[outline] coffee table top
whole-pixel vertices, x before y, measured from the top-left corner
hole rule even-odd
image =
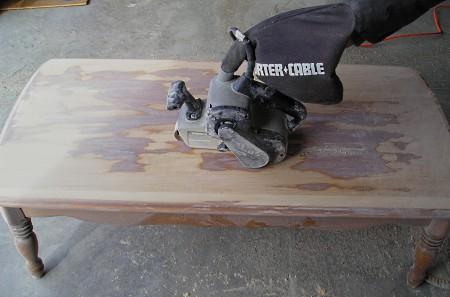
[[[307,214],[339,216],[384,216],[402,218],[450,217],[450,140],[446,121],[436,100],[416,71],[407,68],[383,66],[342,66],[337,70],[345,86],[344,103],[332,106],[307,105],[309,113],[307,120],[290,139],[288,159],[282,163],[257,170],[243,169],[230,153],[190,149],[174,139],[173,129],[178,113],[165,111],[165,98],[170,81],[177,79],[185,79],[193,94],[205,99],[209,81],[218,67],[218,63],[157,60],[52,60],[42,65],[24,89],[2,132],[0,148],[0,206],[45,208],[168,212],[173,213],[221,213],[251,215],[294,215]]]

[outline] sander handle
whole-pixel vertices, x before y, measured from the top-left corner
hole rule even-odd
[[[256,61],[254,48],[251,42],[244,33],[241,32],[238,28],[234,27],[228,27],[228,31],[231,37],[235,42],[244,44],[245,53],[245,57],[242,58],[247,60],[247,66],[245,74],[244,73],[245,77],[251,80],[255,77],[253,76],[255,65],[255,61]],[[222,66],[224,65],[226,61],[229,57],[228,58],[228,54],[223,61]],[[222,67],[221,66],[221,70],[225,72],[229,72]]]

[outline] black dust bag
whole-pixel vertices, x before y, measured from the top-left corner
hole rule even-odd
[[[334,104],[342,101],[343,88],[340,80],[335,71],[337,65],[354,29],[354,15],[352,9],[347,4],[334,4],[294,10],[274,16],[260,23],[248,30],[245,34],[252,44],[256,60],[254,72],[255,76],[271,87],[286,95],[306,103]],[[234,73],[246,58],[246,53],[241,41],[235,41],[224,60],[222,64],[222,70],[228,73]]]

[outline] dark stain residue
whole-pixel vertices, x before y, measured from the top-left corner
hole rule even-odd
[[[290,223],[289,226],[296,229],[301,229],[307,227],[315,227],[319,226],[318,222],[315,221],[308,217],[299,222]]]
[[[190,152],[189,148],[183,144],[175,141],[167,142],[167,149],[152,149],[152,130],[146,127],[174,124],[177,118],[177,112],[171,112],[160,109],[165,106],[168,87],[172,80],[180,78],[185,79],[190,90],[194,94],[205,94],[209,85],[209,81],[215,73],[199,69],[190,69],[186,68],[151,72],[139,71],[134,72],[118,71],[106,71],[90,72],[85,76],[80,67],[71,67],[64,74],[62,92],[68,92],[72,88],[84,88],[96,91],[95,98],[110,104],[106,106],[104,105],[75,108],[66,111],[69,116],[60,121],[78,124],[82,132],[90,136],[78,144],[78,149],[72,152],[75,155],[94,154],[107,160],[116,160],[110,171],[115,172],[144,171],[143,164],[138,163],[139,154],[161,154],[171,152]],[[70,119],[70,113],[88,110],[111,112],[112,116],[87,116],[79,120]],[[37,79],[43,82],[56,85],[62,81],[61,76],[42,75]],[[142,128],[149,133],[148,137],[137,137],[127,136],[130,129]],[[139,76],[147,75],[148,73],[159,78],[155,80],[149,80],[139,79]],[[122,111],[128,114],[121,116],[116,115],[117,111]],[[112,136],[103,136],[107,133]]]
[[[177,118],[177,112],[163,111],[168,87],[173,79],[185,79],[193,95],[206,94],[208,86],[214,72],[197,69],[178,69],[149,72],[139,71],[135,72],[101,71],[84,74],[80,67],[72,67],[64,73],[64,82],[61,92],[69,92],[73,88],[85,88],[95,91],[95,98],[109,105],[89,106],[88,109],[102,111],[102,115],[97,116],[93,113],[81,119],[71,118],[70,114],[87,108],[74,108],[66,111],[68,117],[52,120],[52,125],[59,121],[78,125],[87,138],[80,142],[77,149],[71,153],[77,155],[94,154],[100,158],[116,161],[110,170],[114,172],[142,171],[144,164],[139,164],[139,154],[161,154],[173,152],[191,153],[190,149],[181,143],[174,141],[168,141],[161,150],[161,144],[153,148],[152,134],[156,133],[151,127],[174,124]],[[408,143],[398,140],[403,134],[388,131],[384,126],[399,124],[395,114],[390,113],[391,106],[395,106],[398,102],[390,101],[362,102],[344,101],[331,113],[311,112],[303,126],[290,138],[289,149],[289,157],[300,160],[291,168],[302,171],[316,171],[338,179],[347,179],[377,175],[397,170],[388,166],[390,161],[383,160],[383,154],[375,150],[380,143],[390,142],[402,152],[392,153],[396,155],[395,162],[405,164],[421,157],[405,152]],[[254,171],[243,168],[231,153],[201,152],[201,168],[209,171],[234,170]],[[36,79],[42,83],[61,83],[61,76],[42,75]],[[133,129],[137,129],[148,132],[148,136],[133,137],[128,132]],[[150,81],[138,77],[150,74],[158,78]],[[123,115],[116,115],[119,110],[127,113]],[[112,117],[104,116],[105,112],[111,112]],[[46,127],[34,127],[41,130]]]
[[[310,218],[306,218],[303,220],[303,224],[301,224],[305,227],[311,227],[317,225],[317,223],[313,220]]]
[[[403,151],[404,150],[405,150],[408,144],[407,142],[397,141],[392,141],[391,143],[397,147],[398,149]]]
[[[342,185],[334,183],[319,182],[315,183],[305,183],[294,185],[281,185],[276,188],[288,188],[309,191],[324,191],[332,189],[360,192],[367,192],[376,190],[376,188],[372,186],[364,185]],[[385,189],[395,192],[408,192],[412,190],[405,187],[395,187],[393,188],[389,188]]]
[[[347,179],[377,175],[391,172],[395,170],[388,166],[389,161],[383,160],[383,153],[377,151],[377,146],[382,143],[392,141],[402,137],[401,133],[375,129],[364,129],[368,127],[377,127],[397,123],[396,116],[389,114],[372,113],[361,110],[359,113],[355,111],[349,112],[341,111],[336,113],[322,114],[311,114],[303,127],[290,137],[290,144],[289,156],[300,155],[301,161],[295,164],[292,168],[298,170],[316,171],[334,178]],[[421,157],[410,154],[399,152],[395,153],[397,162],[407,164],[412,160]],[[347,123],[355,125],[355,128],[338,128],[335,123]],[[408,144],[397,141],[403,148]]]
[[[363,102],[349,100],[337,105],[332,112],[320,112],[320,108],[310,113],[304,125],[298,129],[296,133],[290,136],[288,158],[296,157],[301,159],[291,168],[302,171],[316,171],[338,179],[347,179],[370,176],[391,172],[395,170],[387,166],[389,162],[383,159],[383,153],[377,151],[378,145],[384,142],[393,142],[394,146],[400,150],[404,150],[408,143],[397,140],[403,136],[401,133],[391,132],[385,126],[399,124],[396,114],[392,113],[392,107],[398,106],[398,102],[386,100]],[[201,168],[212,171],[231,170],[244,170],[237,160],[230,154],[203,153]],[[418,156],[401,152],[395,153],[396,157],[395,162],[409,164],[411,160],[419,158]],[[352,190],[361,191],[374,190],[369,187],[357,187]],[[326,185],[306,185],[310,188],[320,188]]]
[[[269,227],[270,227],[270,225],[264,222],[255,220],[250,220],[245,224],[245,227],[250,228]]]
[[[115,136],[113,137],[93,138],[88,141],[84,141],[82,147],[74,155],[94,154],[104,159],[116,161],[112,166],[111,171],[116,172],[129,172],[144,171],[143,165],[137,162],[137,158],[147,150],[143,149],[148,145],[149,140],[145,138],[125,137]]]
[[[384,129],[376,129],[392,124],[398,124],[398,118],[393,114],[370,111],[376,106],[379,111],[381,106],[397,105],[397,102],[388,101],[376,102],[353,102],[341,104],[335,113],[324,113],[314,112],[309,115],[304,125],[298,129],[296,133],[290,136],[288,158],[300,157],[301,161],[296,163],[292,168],[303,171],[307,170],[320,172],[334,178],[347,179],[370,176],[391,172],[395,170],[387,166],[389,162],[383,159],[383,153],[377,151],[377,146],[382,143],[391,141],[398,150],[404,150],[408,143],[396,140],[402,137],[402,133],[389,132]],[[213,171],[231,170],[245,170],[231,154],[211,153],[201,153],[203,161],[200,168]],[[395,162],[406,164],[421,157],[412,154],[400,152],[393,152],[396,157]],[[327,186],[316,184],[303,186],[312,190]],[[370,187],[355,187],[351,190],[360,191],[367,191],[374,190]],[[343,128],[337,124],[346,124],[353,126],[350,128]]]
[[[405,135],[390,131],[386,128],[380,128],[392,124],[398,124],[398,120],[395,114],[390,114],[390,107],[393,103],[389,101],[377,105],[366,102],[361,103],[351,102],[338,107],[336,113],[314,113],[310,114],[304,125],[290,138],[290,155],[300,155],[301,160],[294,165],[292,169],[316,171],[338,179],[347,179],[377,175],[398,170],[386,165],[391,162],[383,160],[383,153],[376,150],[380,143],[391,142],[398,151],[392,153],[395,157],[395,162],[407,165],[413,160],[421,157],[413,154],[403,152],[409,143],[397,140]],[[310,190],[329,187],[326,185],[317,185],[306,185]],[[352,124],[350,128],[343,128],[338,124]],[[363,191],[368,189],[362,188],[357,190]],[[381,114],[380,110],[387,110]],[[385,103],[385,109],[381,108]],[[376,111],[373,106],[377,106]]]
[[[157,154],[164,154],[173,152],[188,153],[193,151],[192,148],[191,148],[186,145],[181,141],[175,141],[177,140],[173,141],[169,141],[165,143],[169,146],[167,148],[163,149],[148,149],[147,151],[148,153]]]
[[[374,187],[366,186],[343,186],[334,184],[326,183],[306,183],[304,184],[298,184],[296,187],[297,189],[313,191],[323,191],[331,188],[335,188],[345,190],[357,191],[359,192],[372,191],[376,189]]]
[[[248,169],[243,167],[232,153],[226,152],[225,153],[219,152],[205,152],[201,154],[202,161],[201,168],[203,169],[213,171],[236,170],[244,171],[253,172],[257,171],[257,169]]]
[[[395,154],[397,158],[396,162],[404,163],[405,164],[410,164],[411,161],[416,159],[420,159],[420,156],[414,155],[416,154],[406,153],[397,153]]]

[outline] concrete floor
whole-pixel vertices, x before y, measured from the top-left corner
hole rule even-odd
[[[174,226],[122,227],[98,225],[67,218],[34,219],[41,246],[41,256],[50,270],[42,280],[34,280],[28,276],[8,234],[5,224],[0,224],[0,297],[16,296],[209,296],[348,296],[353,297],[372,296],[449,296],[449,292],[425,285],[418,290],[409,290],[405,284],[405,274],[411,262],[410,256],[417,229],[401,226],[384,226],[355,231],[326,231],[279,229],[259,229],[255,230],[212,228],[202,229]],[[223,56],[229,43],[225,29],[232,24],[244,29],[275,13],[325,1],[253,0],[214,0],[166,1],[162,0],[104,1],[92,0],[89,6],[81,7],[4,12],[0,14],[0,127],[4,121],[21,89],[40,64],[51,58],[173,58],[204,60],[218,60]],[[421,73],[437,96],[450,120],[450,35],[439,37],[403,40],[383,44],[371,49],[349,48],[344,55],[342,63],[390,64],[415,67]],[[433,30],[431,15],[426,15],[405,29],[405,31]],[[444,30],[450,26],[449,12],[443,10],[441,20]]]

